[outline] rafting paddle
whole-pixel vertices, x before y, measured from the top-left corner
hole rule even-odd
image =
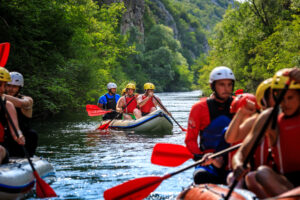
[[[163,177],[158,176],[144,177],[131,180],[109,189],[104,192],[104,198],[107,200],[114,200],[118,199],[126,200],[133,199],[137,200],[145,198],[160,185],[162,181],[182,172],[202,163],[206,160],[202,159],[193,164],[172,173],[161,176]],[[241,145],[239,144],[238,144],[222,151],[216,153],[209,156],[209,159],[215,158],[236,149]],[[167,147],[168,145],[170,148],[169,144],[159,144],[160,148],[163,146]],[[174,145],[173,150],[177,148],[181,150],[183,149],[180,147],[175,147]],[[186,152],[182,154],[187,154]]]
[[[6,42],[7,43],[1,43],[0,46],[0,67],[4,67],[5,66],[9,55],[10,47],[10,43]]]
[[[188,130],[184,128],[175,120],[175,118],[170,114],[169,115],[174,121],[181,129],[181,130],[186,132]],[[153,95],[154,98],[163,109],[169,113],[171,113],[163,106],[157,98]]]
[[[275,103],[275,104],[271,113],[266,120],[266,121],[260,131],[254,143],[244,161],[243,164],[244,169],[247,169],[247,165],[250,160],[253,156],[257,147],[258,147],[259,143],[263,137],[269,125],[269,124],[274,117],[276,114],[277,116],[279,106],[285,95],[289,87],[291,80],[290,78],[286,83],[284,89],[283,89]],[[235,179],[230,188],[225,198],[225,200],[228,200],[230,196],[238,182],[238,181],[239,180]]]
[[[86,110],[89,116],[97,116],[104,115],[104,114],[112,112],[112,110],[108,111],[109,110],[104,110],[100,109],[97,105],[93,105],[89,104],[87,105],[86,106]]]
[[[100,130],[104,130],[109,128],[109,126],[112,122],[113,121],[119,117],[122,113],[119,113],[115,116],[117,117],[115,117],[107,123],[103,124],[96,129]],[[128,103],[123,109],[126,109],[134,99],[137,99],[135,97],[131,99]]]
[[[175,144],[161,143],[157,143],[154,147],[151,158],[151,163],[163,166],[174,167],[181,165],[181,164],[190,159],[194,159],[194,155],[184,146]],[[214,158],[219,156],[237,149],[241,146],[241,144],[237,144],[237,145],[232,146],[221,151],[215,153],[208,157],[210,158]]]
[[[27,151],[23,145],[22,148],[29,163],[32,169],[34,177],[35,177],[36,181],[36,193],[39,198],[56,197],[58,197],[57,196],[54,190],[41,178],[40,177],[33,164]],[[11,117],[6,108],[3,102],[2,97],[0,97],[0,101],[1,109],[3,109],[7,117],[9,123],[13,129],[13,130],[18,138],[19,136],[18,131],[17,131],[15,126],[13,122],[12,121]]]

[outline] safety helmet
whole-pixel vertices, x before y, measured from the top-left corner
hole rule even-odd
[[[286,69],[282,69],[277,72],[276,73],[273,77],[273,79],[271,84],[271,88],[274,89],[284,89],[285,85],[285,84],[289,78],[288,76],[284,76],[283,73]],[[293,80],[292,80],[289,86],[289,89],[300,89],[300,83],[297,83]]]
[[[154,90],[155,89],[155,85],[151,83],[145,83],[144,86],[144,90],[153,89]]]
[[[11,77],[8,70],[3,67],[0,67],[0,81],[7,82],[11,81]]]
[[[23,87],[24,85],[24,79],[22,74],[18,72],[10,72],[11,80],[11,81],[6,84],[13,85]]]
[[[216,67],[211,71],[209,79],[209,83],[211,84],[215,81],[218,80],[227,79],[231,79],[231,80],[235,81],[235,77],[231,69],[225,66],[218,66],[220,67]]]
[[[256,98],[257,102],[260,107],[263,107],[262,102],[262,101],[264,98],[265,93],[267,89],[271,87],[272,79],[273,78],[268,78],[270,79],[267,79],[260,83],[258,87],[257,86],[256,94]]]
[[[111,82],[107,84],[107,89],[117,88],[117,85],[115,83]]]
[[[123,88],[121,94],[122,95],[124,95],[126,92],[126,88]]]
[[[133,83],[129,83],[126,85],[126,89],[131,89],[135,90],[136,88],[135,84]]]

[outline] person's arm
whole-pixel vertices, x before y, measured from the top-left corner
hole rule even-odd
[[[201,111],[199,104],[195,104],[192,108],[190,112],[188,123],[188,128],[186,136],[185,141],[186,146],[191,153],[196,154],[201,154],[204,153],[200,151],[198,143],[198,139],[200,128],[200,122],[201,120],[197,117],[200,115]]]
[[[8,122],[9,128],[13,139],[19,144],[21,145],[25,145],[25,139],[23,135],[21,130],[20,130],[18,122],[17,115],[14,105],[10,101],[6,101],[6,108],[12,120],[13,124],[15,127],[18,133],[18,138],[11,124],[8,119]],[[7,115],[6,117],[8,117]]]
[[[270,108],[260,114],[255,121],[253,127],[250,132],[246,137],[243,142],[241,147],[239,148],[237,152],[233,157],[232,164],[235,178],[240,179],[246,174],[249,169],[246,169],[243,167],[244,161],[249,153],[257,138],[269,115],[271,114],[272,110],[272,108]]]
[[[142,94],[138,96],[137,101],[139,108],[143,107],[151,97],[149,96],[148,96],[144,99],[142,99],[143,94],[142,96]]]
[[[123,97],[120,97],[117,103],[116,107],[116,111],[120,113],[124,112],[123,111],[123,108],[124,104],[125,96],[121,96]]]
[[[225,138],[226,142],[231,143],[235,143],[243,140],[246,136],[250,130],[249,127],[249,122],[247,119],[253,114],[256,112],[255,103],[254,103],[251,101],[247,101],[247,104],[239,109],[230,123],[227,130],[225,134]],[[255,121],[253,120],[256,120],[252,118],[253,119],[249,121],[251,122]],[[246,119],[247,120],[247,124],[244,123],[246,123]]]
[[[21,108],[22,113],[29,118],[33,117],[32,116],[33,108],[33,99],[31,97],[27,96],[23,96],[22,98],[18,98],[10,95],[5,95],[5,97],[8,101],[12,102],[15,107],[20,108]]]

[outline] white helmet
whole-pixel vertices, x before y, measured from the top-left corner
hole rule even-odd
[[[107,84],[107,89],[117,88],[117,85],[114,83],[111,82]]]
[[[19,86],[23,87],[24,85],[24,79],[21,73],[17,72],[10,72],[11,80],[10,82],[6,82],[8,83],[6,84]]]
[[[227,67],[224,66],[220,66],[215,68],[211,71],[209,81],[210,84],[217,80],[227,79],[231,79],[231,80],[235,81],[235,77],[231,69]]]

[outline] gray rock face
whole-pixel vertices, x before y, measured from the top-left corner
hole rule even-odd
[[[144,30],[143,17],[145,8],[144,4],[144,0],[98,0],[99,4],[108,4],[120,2],[124,2],[124,4],[126,8],[127,9],[122,18],[121,25],[121,34],[125,34],[128,31],[133,27],[136,27],[140,33],[142,33],[143,36]]]

